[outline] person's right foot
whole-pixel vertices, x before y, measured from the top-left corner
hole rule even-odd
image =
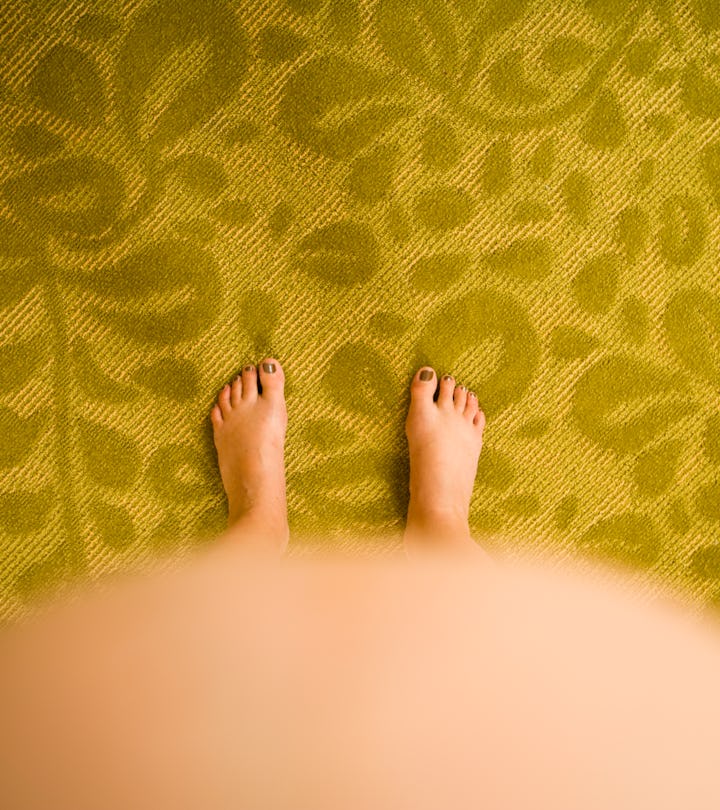
[[[438,383],[433,369],[425,367],[417,372],[411,384],[411,400],[405,430],[408,441],[410,460],[410,498],[404,543],[406,552],[410,558],[425,550],[435,551],[454,548],[463,551],[477,547],[470,535],[468,523],[469,510],[486,421],[475,395],[463,386],[456,386],[453,378],[447,375],[441,380],[437,404],[433,399]],[[428,381],[421,378],[422,372],[431,372]]]

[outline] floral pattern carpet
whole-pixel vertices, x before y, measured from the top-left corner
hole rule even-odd
[[[227,512],[208,416],[219,390],[247,364],[273,355],[284,365],[289,419],[286,453],[290,554],[302,554],[309,536],[360,553],[384,554],[399,548],[409,493],[405,424],[411,376],[425,363],[474,390],[488,419],[470,513],[471,531],[491,550],[544,549],[621,564],[651,583],[677,586],[695,606],[720,606],[720,277],[718,270],[720,199],[720,6],[712,0],[367,0],[64,0],[5,0],[0,10],[2,135],[0,183],[0,395],[0,606],[3,619],[20,615],[34,594],[77,578],[93,579],[156,555],[179,555],[223,530]]]

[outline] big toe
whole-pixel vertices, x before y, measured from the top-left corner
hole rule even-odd
[[[260,382],[263,390],[262,394],[268,398],[283,397],[285,378],[283,369],[279,362],[274,358],[266,358],[259,363],[259,370]]]
[[[436,388],[436,378],[434,370],[430,367],[422,367],[416,374],[413,379],[411,385],[411,397],[414,402],[432,402]]]

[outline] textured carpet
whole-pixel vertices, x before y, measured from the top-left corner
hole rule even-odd
[[[356,552],[379,553],[399,546],[407,503],[408,458],[404,428],[412,374],[425,363],[475,390],[488,420],[471,509],[472,534],[501,550],[535,547],[618,562],[650,581],[679,587],[694,606],[720,605],[720,282],[717,269],[720,192],[720,6],[712,0],[686,2],[463,0],[304,0],[115,2],[4,0],[0,11],[2,135],[0,239],[2,343],[0,347],[0,597],[3,618],[19,615],[36,592],[79,577],[92,579],[156,555],[180,553],[225,528],[226,508],[208,414],[219,391],[247,363],[275,355],[284,365],[289,419],[286,447],[291,553],[303,553],[304,536],[326,535],[338,548],[362,532],[375,539]]]

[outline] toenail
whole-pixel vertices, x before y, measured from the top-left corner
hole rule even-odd
[[[250,372],[254,370],[254,366],[250,365],[246,366],[245,365],[244,369],[246,372]]]
[[[419,379],[422,381],[427,381],[433,378],[433,372],[429,370],[426,369],[420,372]]]
[[[464,391],[467,391],[467,387],[463,385],[460,385],[459,388]]]
[[[271,363],[263,363],[263,368],[265,372],[270,373],[274,373],[275,371],[275,365]]]
[[[477,398],[477,394],[476,396],[475,392],[470,391],[469,393],[469,397],[470,396]]]
[[[441,378],[444,380],[451,380],[453,379],[451,375],[445,375]]]

